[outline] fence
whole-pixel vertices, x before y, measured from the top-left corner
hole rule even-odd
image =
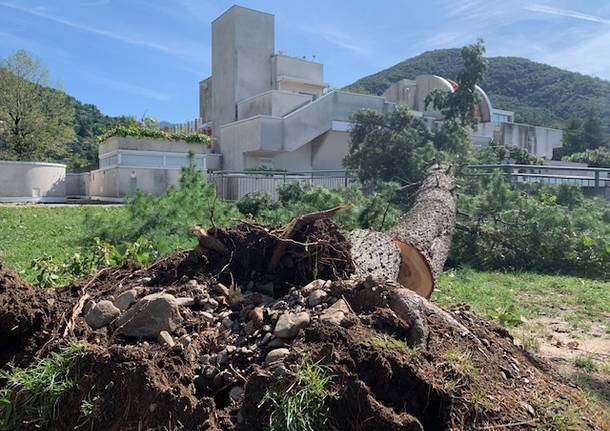
[[[335,189],[339,187],[346,187],[351,186],[354,180],[346,171],[324,171],[283,172],[263,171],[212,171],[207,174],[208,181],[215,184],[219,197],[225,200],[236,201],[248,193],[259,192],[266,192],[270,194],[273,200],[278,200],[278,187],[282,185],[298,182],[315,186],[323,186],[330,189]]]
[[[508,181],[514,183],[541,182],[548,184],[557,184],[564,183],[575,184],[586,189],[592,189],[596,194],[603,191],[607,193],[610,188],[610,169],[604,168],[595,168],[575,166],[539,165],[505,164],[486,164],[482,165],[472,165],[468,166],[470,176],[487,176],[492,175],[491,171],[500,170],[504,172]],[[487,172],[479,172],[482,170]]]

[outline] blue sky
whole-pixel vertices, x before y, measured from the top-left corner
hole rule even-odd
[[[325,80],[336,88],[430,49],[458,47],[484,37],[489,56],[506,55],[520,56],[610,80],[610,1],[602,0],[427,0],[309,1],[245,0],[238,4],[276,14],[276,49],[295,56],[313,56],[325,65]],[[234,3],[225,1],[191,0],[0,0],[0,57],[5,57],[17,49],[25,48],[43,61],[49,70],[53,81],[58,83],[70,94],[85,102],[97,104],[103,112],[112,115],[130,114],[139,117],[145,115],[175,122],[196,118],[198,111],[198,81],[210,75],[210,22]]]

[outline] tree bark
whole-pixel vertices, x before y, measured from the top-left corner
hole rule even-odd
[[[403,286],[426,298],[430,297],[449,253],[451,241],[456,220],[456,183],[451,166],[435,165],[430,168],[417,193],[412,208],[403,215],[395,228],[389,233],[378,233],[366,231],[354,231],[350,237],[352,244],[352,256],[357,267],[356,276],[370,275],[374,277],[397,281]]]

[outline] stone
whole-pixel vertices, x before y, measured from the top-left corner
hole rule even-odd
[[[285,340],[280,338],[273,338],[272,340],[268,342],[268,347],[273,348],[279,347],[283,347],[287,345]]]
[[[254,327],[256,328],[260,328],[263,326],[264,318],[264,311],[262,307],[255,307],[254,309],[250,310],[248,314],[248,318],[252,321]]]
[[[114,300],[114,304],[119,310],[124,311],[128,309],[132,304],[136,302],[138,294],[137,289],[131,289],[122,293]]]
[[[179,298],[175,298],[177,302],[180,306],[189,307],[195,304],[195,302],[194,298],[190,297],[177,297]]]
[[[120,315],[120,311],[111,301],[103,300],[96,304],[90,309],[85,318],[86,323],[94,330],[102,328],[106,326],[114,320]]]
[[[332,281],[328,280],[317,279],[304,286],[300,291],[304,294],[308,294],[308,293],[318,289],[325,289],[330,287]]]
[[[117,334],[129,337],[157,338],[161,331],[173,332],[183,320],[179,310],[179,304],[174,296],[166,293],[156,293],[145,296],[139,300],[116,320],[115,325]]]
[[[345,300],[339,299],[331,306],[325,310],[320,314],[320,320],[340,325],[343,320],[351,311]]]
[[[264,345],[271,341],[271,340],[273,337],[273,336],[270,332],[266,332],[260,343]]]
[[[212,287],[213,291],[223,296],[228,297],[229,297],[230,293],[230,291],[228,287],[221,283],[218,283]]]
[[[172,347],[176,344],[175,343],[171,335],[166,331],[161,331],[159,334],[158,338],[158,342],[162,345],[169,346],[167,347]]]
[[[225,317],[222,321],[222,325],[226,328],[228,329],[232,329],[234,322],[229,317]]]
[[[187,284],[188,286],[193,287],[197,287],[198,285],[198,284],[197,280],[192,279],[187,282]]]
[[[201,312],[200,315],[205,321],[209,323],[213,323],[215,319],[214,315],[208,312]]]
[[[309,295],[308,299],[308,303],[310,307],[314,307],[320,304],[323,300],[328,294],[323,290],[319,289],[316,290],[315,290]]]
[[[284,358],[290,354],[290,350],[286,348],[278,348],[272,350],[267,353],[265,360],[265,366],[268,366],[274,363],[282,361]]]
[[[276,324],[274,330],[274,335],[281,338],[294,338],[300,330],[306,327],[310,322],[310,315],[306,312],[292,313],[288,312],[281,315]]]
[[[238,386],[234,386],[229,392],[229,396],[232,402],[238,402],[242,400],[244,396],[244,390],[242,387]]]

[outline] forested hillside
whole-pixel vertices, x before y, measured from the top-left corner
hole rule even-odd
[[[489,69],[481,85],[491,99],[493,107],[516,111],[516,121],[549,126],[560,127],[572,117],[582,117],[592,109],[597,110],[606,133],[610,124],[610,82],[517,57],[490,57],[489,62]],[[380,72],[363,78],[350,85],[345,89],[352,91],[380,94],[392,83],[402,79],[412,79],[421,74],[433,74],[454,79],[463,65],[459,49],[444,49],[427,52],[406,60]]]

